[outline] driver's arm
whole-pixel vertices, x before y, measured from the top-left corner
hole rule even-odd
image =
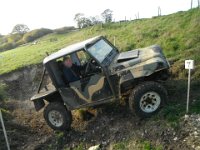
[[[73,67],[73,69],[78,75],[80,77],[84,75],[85,67],[86,69],[86,64],[83,65],[83,66],[75,64],[74,63],[72,69]]]
[[[74,64],[74,65],[77,69],[81,71],[84,70],[85,70],[87,63],[83,65],[78,65]]]

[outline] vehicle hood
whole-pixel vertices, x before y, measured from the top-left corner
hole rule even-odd
[[[121,62],[128,61],[132,59],[138,58],[139,54],[139,50],[130,50],[132,51],[123,52],[118,55],[117,58],[116,57],[118,63]]]
[[[164,55],[160,46],[157,45],[153,45],[145,48],[137,49],[125,52],[120,53],[117,55],[116,56],[113,62],[111,63],[110,68],[111,72],[114,73],[128,68],[131,67],[136,66],[134,65],[145,64],[142,62],[148,62],[150,60],[158,60],[158,59],[162,62],[163,62],[165,67],[169,67],[169,65]]]

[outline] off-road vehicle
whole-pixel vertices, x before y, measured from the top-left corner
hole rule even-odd
[[[120,53],[118,49],[113,45],[103,36],[98,36],[76,44],[71,45],[56,52],[46,57],[43,61],[44,67],[47,71],[50,78],[52,80],[53,88],[37,94],[31,98],[37,111],[44,107],[44,118],[50,127],[56,130],[65,130],[70,128],[72,120],[71,110],[73,110],[88,107],[95,107],[98,105],[121,100],[123,97],[128,98],[130,110],[135,113],[140,117],[149,117],[157,112],[163,106],[167,99],[167,92],[162,83],[167,79],[169,75],[168,71],[170,66],[163,53],[161,48],[157,45],[154,45],[146,48],[138,49]],[[70,82],[66,80],[63,71],[63,62],[66,57],[70,58],[73,64],[80,67],[84,67],[77,76],[80,77],[75,81]],[[48,104],[45,108],[45,100]]]

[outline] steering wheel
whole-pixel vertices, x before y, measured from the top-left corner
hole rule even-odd
[[[86,66],[84,73],[86,75],[90,70],[95,71],[99,70],[100,69],[97,64],[95,60],[92,58],[90,58],[87,63]]]
[[[87,63],[86,66],[84,73],[85,74],[87,74],[89,72],[90,68],[90,67],[92,64],[93,59],[91,58],[90,58]]]

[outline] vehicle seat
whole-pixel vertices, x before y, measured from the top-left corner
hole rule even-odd
[[[57,85],[61,87],[66,86],[66,84],[64,80],[63,79],[63,75],[62,70],[61,70],[59,65],[61,64],[55,61],[53,62],[51,62],[51,68],[54,74],[54,75]]]

